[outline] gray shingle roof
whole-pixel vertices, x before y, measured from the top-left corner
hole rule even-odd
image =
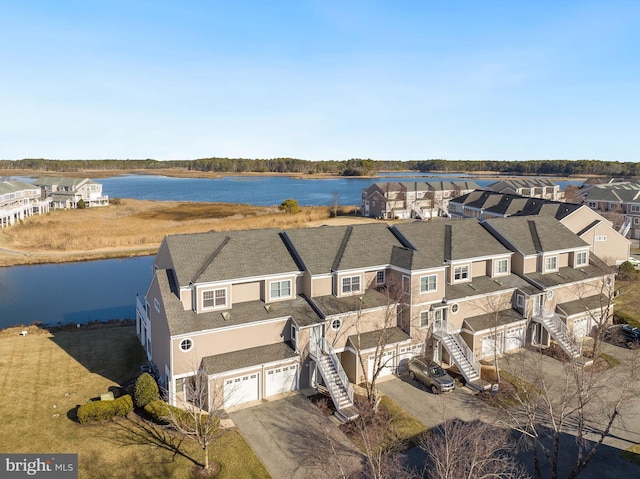
[[[549,179],[539,178],[523,178],[521,179],[499,180],[488,185],[487,188],[499,192],[508,189],[513,189],[514,191],[519,188],[530,188],[553,187],[558,185]]]
[[[548,288],[561,285],[572,282],[601,277],[608,272],[599,267],[590,265],[579,269],[575,269],[570,267],[561,267],[558,272],[546,273],[534,272],[526,274],[525,278],[539,285],[543,288]]]
[[[96,184],[98,183],[88,178],[80,178],[72,177],[74,178],[62,177],[41,177],[34,180],[33,184],[39,186],[51,186],[56,185],[66,187],[76,187],[85,181],[88,184]]]
[[[357,311],[364,311],[368,309],[384,307],[388,306],[393,307],[393,301],[383,294],[373,289],[367,289],[363,294],[337,298],[339,297],[331,295],[321,296],[312,298],[311,300],[321,312],[325,318],[334,315],[347,313]]]
[[[165,241],[180,285],[185,286],[192,282],[207,282],[222,281],[243,278],[296,272],[300,271],[276,229],[259,229],[224,232],[214,232],[166,236]]]
[[[285,342],[262,346],[205,357],[202,360],[202,369],[209,375],[219,374],[225,372],[264,364],[279,361],[298,358],[299,356],[292,348],[290,344]]]
[[[35,190],[40,188],[35,185],[27,183],[23,181],[17,180],[10,180],[8,181],[4,181],[0,182],[0,194],[12,193],[14,192],[26,190]]]
[[[615,202],[624,202],[639,201],[640,195],[640,184],[633,182],[620,182],[616,183],[593,185],[577,193],[589,200]]]
[[[382,346],[386,345],[395,344],[404,341],[410,340],[410,336],[397,326],[389,328],[362,333],[359,335],[349,335],[348,340],[355,349],[364,350],[375,348],[380,340]]]
[[[510,251],[505,247],[480,225],[476,219],[463,219],[459,220],[450,220],[408,223],[395,225],[393,229],[400,235],[408,240],[421,255],[414,255],[413,262],[414,269],[435,267],[443,265],[447,261],[510,253]]]
[[[308,228],[289,230],[284,233],[300,256],[302,261],[313,275],[328,274],[333,271],[363,268],[390,264],[393,248],[401,245],[384,223],[374,223],[349,226],[326,226],[315,228]]]
[[[549,252],[581,247],[589,245],[554,218],[547,216],[514,216],[505,218],[490,218],[482,222],[497,233],[525,255],[534,255],[540,252]]]
[[[598,310],[602,311],[609,306],[609,298],[602,294],[592,296],[579,299],[555,305],[557,310],[567,316],[583,313],[590,311]]]
[[[522,278],[514,274],[511,274],[493,279],[486,276],[475,277],[470,283],[448,284],[445,285],[445,296],[448,301],[452,301],[468,297],[472,297],[516,288],[528,294],[535,294],[540,292],[540,289],[532,285]]]
[[[475,333],[479,331],[486,330],[491,328],[500,327],[526,319],[516,310],[512,309],[508,309],[492,313],[488,313],[468,318],[465,318],[463,327],[470,330]]]

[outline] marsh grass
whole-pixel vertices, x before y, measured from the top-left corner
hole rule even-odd
[[[80,478],[190,478],[191,469],[202,455],[196,443],[168,435],[167,431],[135,416],[89,425],[81,425],[74,421],[74,413],[78,405],[134,377],[147,359],[135,335],[135,327],[125,326],[53,333],[31,326],[27,328],[9,328],[0,332],[0,349],[3,354],[0,363],[0,389],[3,393],[3,405],[0,415],[2,430],[0,437],[0,453],[78,453]],[[266,478],[270,475],[236,429],[230,429],[218,438],[211,451],[211,458],[222,464],[221,478],[250,477]],[[27,336],[19,336],[21,330],[27,330]]]
[[[224,203],[162,202],[153,201],[123,199],[106,207],[68,210],[56,210],[44,215],[36,215],[17,225],[0,231],[0,247],[16,251],[21,254],[0,254],[0,266],[24,264],[49,263],[151,254],[155,253],[165,235],[194,233],[214,230],[223,231],[264,228],[298,228],[330,218],[330,207],[305,207],[300,214],[288,214],[280,211],[276,208]],[[345,207],[338,214],[347,214],[353,211]],[[354,216],[353,221],[362,221],[367,219]]]

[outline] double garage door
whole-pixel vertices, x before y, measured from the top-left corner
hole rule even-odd
[[[378,378],[386,376],[393,374],[394,370],[395,370],[394,351],[388,351],[382,353],[381,360],[379,364],[384,365],[381,369],[378,375]],[[367,380],[370,381],[373,376],[374,372],[375,362],[375,355],[370,355],[368,359],[368,365]]]
[[[492,356],[495,354],[500,354],[514,350],[523,347],[524,341],[524,327],[506,329],[506,331],[497,333],[497,339],[495,335],[485,336],[482,340],[482,350],[483,356]]]
[[[255,372],[244,375],[224,380],[224,404],[225,408],[236,406],[248,402],[260,399],[260,384],[261,372]],[[297,365],[294,364],[265,370],[265,398],[297,389]]]

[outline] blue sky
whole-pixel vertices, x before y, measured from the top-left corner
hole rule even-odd
[[[640,160],[640,2],[634,1],[341,1],[236,1],[0,0],[0,159],[40,158],[75,159],[119,158],[192,159],[216,156],[255,158],[293,157],[311,160],[377,159],[587,159],[630,161]]]

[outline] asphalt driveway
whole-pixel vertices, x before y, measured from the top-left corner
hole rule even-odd
[[[296,394],[250,407],[230,412],[229,416],[241,432],[249,444],[265,465],[274,479],[305,479],[311,477],[328,478],[339,477],[340,467],[348,471],[358,468],[362,457],[350,441],[330,418],[324,415],[302,395]]]

